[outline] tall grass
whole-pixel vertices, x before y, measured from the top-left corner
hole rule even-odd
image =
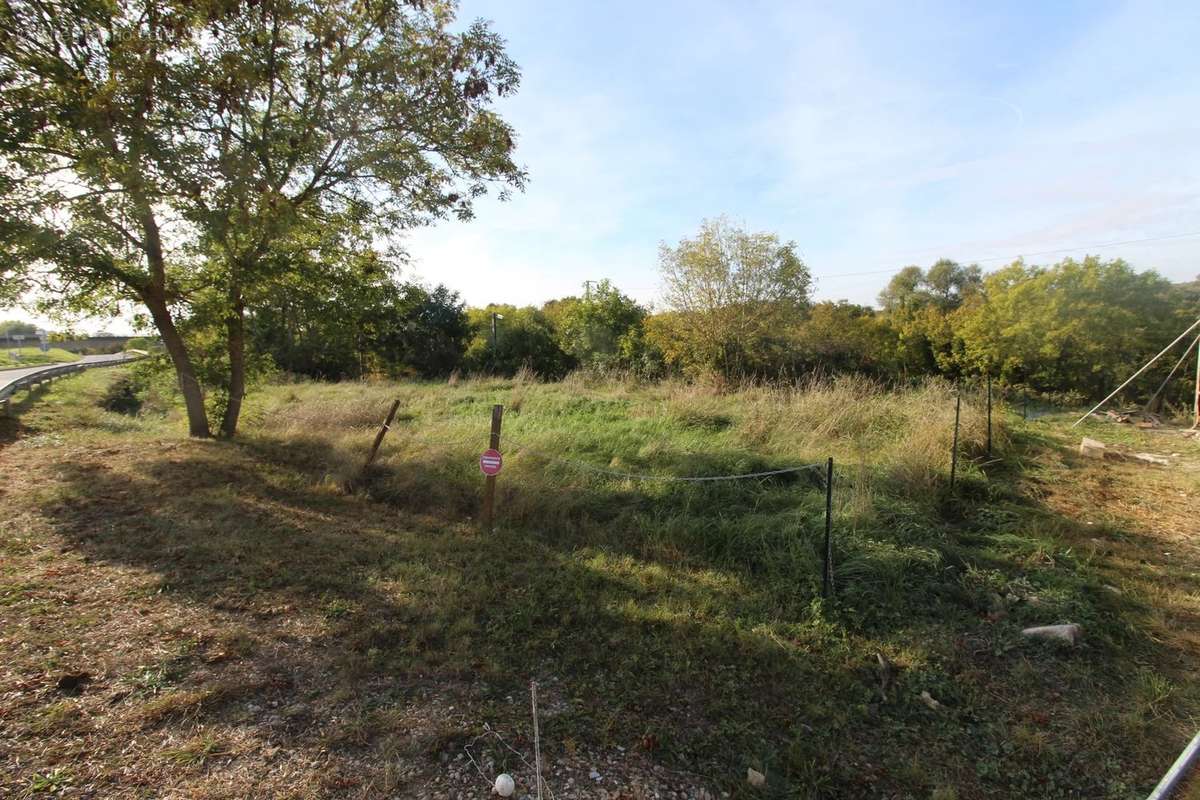
[[[504,437],[536,450],[602,467],[618,464],[668,475],[691,474],[697,466],[733,469],[739,463],[819,460],[831,455],[841,464],[864,466],[895,481],[914,496],[934,493],[948,472],[954,424],[954,389],[944,381],[934,379],[914,389],[892,391],[867,378],[849,377],[771,386],[745,386],[726,392],[704,384],[674,382],[640,385],[634,381],[595,383],[578,373],[558,383],[538,383],[526,375],[507,380],[471,378],[444,385],[429,383],[297,383],[271,387],[248,413],[257,433],[319,440],[328,447],[332,471],[352,470],[371,443],[367,432],[379,427],[393,398],[401,399],[400,420],[390,434],[381,463],[397,464],[421,457],[423,447],[436,449],[451,445],[469,453],[485,447],[492,403],[505,405]],[[960,452],[969,459],[981,455],[986,439],[986,415],[980,398],[966,394],[963,401],[959,436]],[[1001,408],[995,414],[994,447],[1002,450],[1006,439]],[[595,480],[580,472],[578,479]]]
[[[887,530],[900,507],[924,514],[942,498],[949,470],[954,418],[954,387],[940,380],[896,392],[864,378],[846,377],[767,386],[722,387],[701,383],[643,384],[634,379],[598,381],[578,373],[559,383],[539,383],[527,374],[509,380],[470,378],[447,384],[424,383],[292,384],[273,387],[258,398],[252,435],[309,445],[314,478],[338,485],[352,480],[376,497],[416,513],[467,520],[477,515],[481,482],[476,457],[487,445],[492,404],[505,405],[502,444],[505,460],[497,502],[499,524],[523,528],[583,547],[609,548],[640,557],[732,568],[779,584],[781,592],[792,592],[798,583],[814,591],[820,571],[818,542],[823,528],[823,461],[831,455],[836,462],[835,499],[841,568],[847,577],[896,589],[908,573],[934,563],[926,543],[896,539]],[[986,423],[983,404],[974,395],[964,397],[960,428],[961,469],[969,473],[985,445]],[[763,479],[695,484],[637,480],[596,473],[596,469],[661,476],[731,475],[802,465],[819,465],[810,471]],[[393,399],[399,397],[402,408],[369,475],[360,474],[367,450]],[[996,447],[1004,447],[1004,428],[997,423]]]

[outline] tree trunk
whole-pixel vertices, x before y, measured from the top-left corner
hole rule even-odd
[[[230,365],[230,374],[227,403],[221,424],[220,434],[227,439],[233,437],[236,433],[242,403],[245,393],[245,349],[244,304],[239,292],[231,292],[230,300],[231,306],[226,320],[227,334],[227,346]]]
[[[140,185],[135,184],[130,191],[138,207],[139,222],[144,233],[143,248],[150,274],[149,284],[137,287],[138,293],[149,310],[175,368],[188,417],[190,436],[208,439],[211,435],[202,390],[184,342],[175,325],[167,303],[165,262],[159,226],[151,205],[142,193]],[[132,162],[137,163],[136,154],[132,154]]]
[[[156,293],[144,293],[143,300],[152,317],[174,366],[184,400],[188,417],[190,436],[208,439],[211,435],[202,392],[184,343],[174,323],[164,298]]]

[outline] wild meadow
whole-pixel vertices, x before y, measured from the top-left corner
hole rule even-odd
[[[493,3],[485,12],[457,2],[3,2],[0,6],[0,314],[6,341],[76,340],[91,323],[138,335],[139,366],[75,375],[19,395],[0,418],[0,798],[487,798],[499,773],[515,779],[515,800],[731,800],[735,798],[1142,798],[1200,725],[1200,438],[1175,427],[1144,429],[997,404],[991,421],[979,383],[1068,407],[1109,395],[1192,421],[1200,294],[1180,183],[1196,155],[1180,115],[1195,107],[1194,19],[1131,8],[913,10],[769,3],[730,19],[691,7]],[[496,405],[504,407],[493,519],[484,524],[481,458]],[[1072,623],[1073,641],[1029,638],[1025,628]],[[372,464],[367,453],[396,401],[399,410]],[[1111,445],[1104,459],[1080,454],[1081,434]],[[61,351],[9,358],[0,365],[75,358]]]
[[[1173,469],[1077,456],[1078,434],[1106,437],[1115,426],[1092,421],[1070,432],[1065,414],[1030,420],[998,403],[989,459],[982,395],[964,392],[957,487],[947,486],[955,404],[951,386],[937,380],[902,390],[855,378],[770,386],[600,380],[579,372],[552,384],[525,377],[442,382],[276,383],[251,396],[237,441],[183,439],[176,406],[159,400],[128,406],[118,371],[72,377],[21,403],[5,423],[3,508],[0,530],[0,640],[2,792],[108,796],[483,797],[491,790],[463,750],[515,775],[520,796],[533,794],[533,771],[488,736],[494,730],[516,751],[532,753],[529,681],[538,682],[544,776],[558,797],[1003,797],[1140,797],[1153,785],[1189,737],[1200,707],[1195,671],[1200,553],[1191,541],[1200,487],[1200,444],[1120,427],[1125,446],[1179,453]],[[505,406],[494,532],[481,531],[479,454],[487,445],[492,404]],[[820,472],[833,456],[833,597],[820,596],[825,493]],[[806,464],[819,468],[747,480],[693,483],[622,478],[597,470],[663,477],[744,474]],[[1024,626],[1078,622],[1084,635],[1076,646],[1021,637]],[[392,400],[400,410],[371,469],[362,463]],[[766,776],[762,788],[746,782],[748,767]]]

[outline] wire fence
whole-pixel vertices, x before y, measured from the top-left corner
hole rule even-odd
[[[654,482],[673,482],[694,483],[753,479],[820,469],[825,466],[824,462],[817,462],[769,470],[723,475],[703,475],[685,476],[636,473],[610,469],[574,459],[548,454],[512,440],[507,440],[508,444],[518,449],[518,452],[527,453],[545,461],[572,467],[581,470],[619,479]]]
[[[835,468],[833,456],[820,461],[750,471],[715,474],[666,474],[620,469],[550,451],[504,435],[502,429],[504,406],[492,405],[487,447],[479,457],[479,467],[485,477],[479,518],[485,534],[494,532],[497,479],[504,463],[503,446],[507,454],[529,456],[545,463],[611,480],[659,484],[707,485],[761,480],[779,476],[814,472],[819,476],[815,485],[824,490],[824,537],[821,556],[822,567],[821,592],[824,597],[833,597],[833,509]],[[955,410],[952,442],[949,455],[949,489],[954,494],[960,455],[959,426],[964,395],[973,396],[986,408],[986,438],[984,447],[989,463],[993,463],[993,405],[1003,401],[991,380],[983,380],[976,386],[959,384],[954,391]],[[433,439],[411,433],[403,438],[406,445],[417,448],[473,449],[483,444],[480,434],[446,439]],[[379,446],[390,427],[400,402],[396,400],[375,440],[363,470],[369,468]],[[611,465],[619,461],[614,455],[606,462]]]
[[[543,450],[502,435],[503,406],[494,404],[487,450],[480,456],[480,468],[485,477],[480,517],[484,532],[494,532],[494,517],[496,482],[503,463],[502,444],[509,453],[527,455],[544,462],[612,480],[664,484],[712,485],[717,483],[751,481],[812,471],[817,473],[824,492],[824,538],[822,558],[822,595],[832,595],[832,528],[834,465],[832,456],[821,462],[813,462],[737,473],[681,475],[648,473],[617,469]],[[480,445],[478,438],[432,439],[410,436],[404,439],[409,446],[457,449]],[[399,404],[397,400],[392,406],[373,444],[363,469],[370,468],[377,451],[395,416]],[[616,457],[609,459],[610,465]]]

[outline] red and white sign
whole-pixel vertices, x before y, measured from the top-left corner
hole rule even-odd
[[[501,471],[502,463],[502,457],[500,452],[494,449],[487,449],[480,457],[480,468],[483,473],[488,476],[495,476]]]

